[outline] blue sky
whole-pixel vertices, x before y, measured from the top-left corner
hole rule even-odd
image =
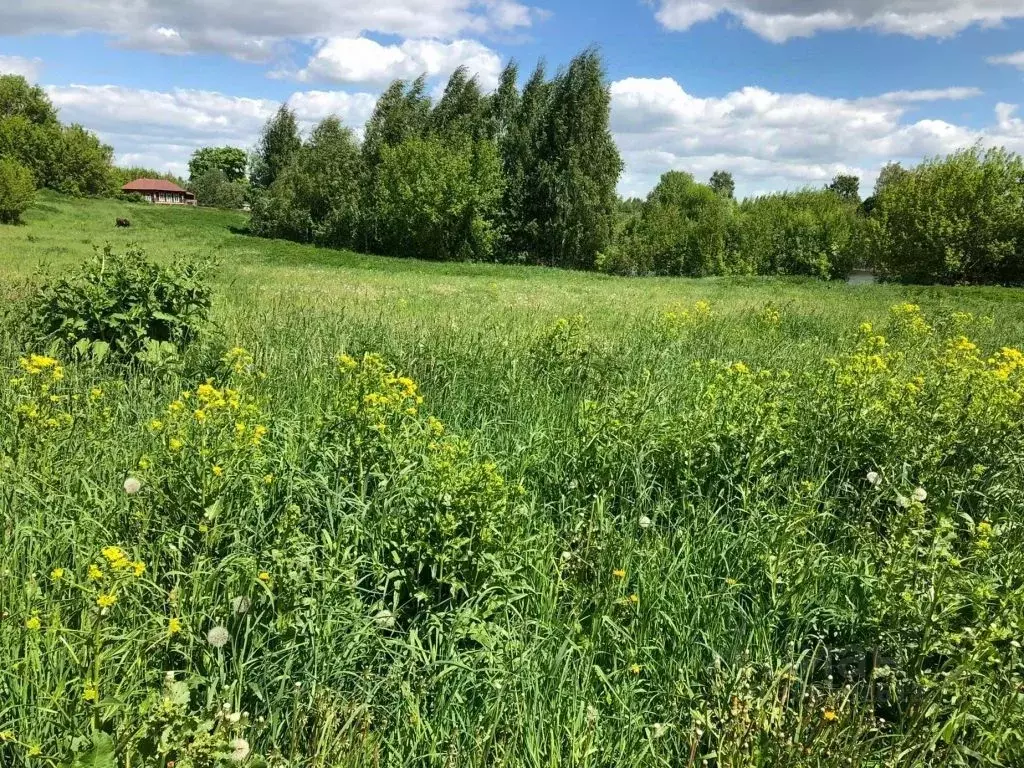
[[[279,102],[289,100],[306,128],[333,112],[358,130],[370,112],[375,97],[390,79],[427,71],[437,89],[456,65],[467,64],[487,87],[510,57],[529,70],[543,57],[553,69],[590,44],[602,49],[612,90],[612,126],[626,165],[619,191],[644,195],[666,169],[682,169],[704,179],[717,167],[732,171],[743,194],[826,183],[836,172],[856,172],[869,189],[880,166],[891,159],[909,163],[980,141],[1024,152],[1024,0],[599,0],[586,3],[552,0],[396,0],[122,0],[5,0],[0,12],[0,71],[18,71],[45,85],[65,120],[81,122],[114,146],[119,160],[182,172],[193,149],[211,143],[251,147],[261,124]]]

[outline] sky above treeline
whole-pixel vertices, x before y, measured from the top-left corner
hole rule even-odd
[[[1024,0],[537,0],[538,6],[507,0],[4,0],[0,4],[0,72],[16,72],[44,85],[66,122],[80,122],[115,147],[117,162],[185,174],[191,151],[202,145],[252,146],[265,119],[287,100],[306,128],[332,113],[360,132],[381,90],[392,80],[427,73],[432,93],[438,94],[453,69],[465,64],[489,90],[508,59],[519,61],[524,79],[541,58],[552,72],[586,46],[597,46],[603,54],[612,96],[611,126],[625,164],[619,193],[644,196],[665,170],[685,170],[704,181],[716,168],[733,172],[740,195],[826,184],[837,173],[855,173],[869,191],[879,168],[890,160],[908,164],[979,142],[1024,151]]]

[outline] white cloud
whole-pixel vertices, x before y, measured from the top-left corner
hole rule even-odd
[[[288,40],[316,40],[335,37],[359,38],[365,31],[411,38],[451,38],[467,34],[505,33],[528,27],[545,14],[516,0],[250,0],[241,3],[230,0],[56,0],[33,0],[24,2],[0,2],[0,28],[6,34],[73,33],[89,31],[112,35],[120,45],[168,53],[214,51],[249,60],[270,60]]]
[[[0,55],[0,74],[14,74],[23,76],[32,83],[37,80],[41,69],[42,63],[40,59],[36,58],[30,59],[18,56]]]
[[[864,99],[836,99],[807,94],[783,94],[751,86],[719,97],[700,98],[687,93],[674,79],[629,78],[612,83],[612,128],[627,167],[619,189],[629,195],[645,195],[665,170],[687,170],[703,181],[717,168],[733,172],[741,195],[825,183],[838,173],[854,173],[862,177],[862,188],[870,189],[878,169],[891,159],[914,163],[927,156],[943,154],[978,141],[1024,151],[1024,121],[1017,117],[1011,104],[997,107],[995,124],[982,131],[934,119],[907,120],[910,108],[941,99],[966,99],[978,94],[977,89],[963,88],[894,92]]]
[[[82,123],[114,147],[120,163],[145,165],[182,173],[192,152],[202,145],[231,145],[248,149],[253,146],[264,123],[280,107],[277,101],[229,96],[215,92],[179,89],[167,92],[141,90],[110,85],[98,86],[47,86],[47,93],[59,109],[62,121]],[[314,123],[331,114],[337,114],[345,124],[360,132],[373,109],[376,99],[375,94],[332,91],[299,91],[288,99],[303,129],[308,131]]]
[[[722,14],[729,14],[737,19],[747,28],[764,38],[774,42],[783,42],[794,37],[806,37],[824,31],[854,28],[870,28],[886,33],[902,34],[917,37],[950,37],[973,25],[992,27],[1011,19],[1024,18],[1024,4],[1019,0],[697,0],[660,0],[656,16],[660,23],[668,29],[685,30],[698,23],[711,20]]]
[[[996,65],[1007,65],[1015,67],[1024,71],[1024,50],[1018,52],[1010,54],[990,57],[987,59],[988,63]]]
[[[430,39],[406,40],[400,44],[384,45],[364,37],[356,38],[334,38],[324,41],[305,67],[295,74],[296,78],[303,81],[318,79],[341,83],[368,83],[383,85],[394,79],[411,79],[425,72],[430,77],[448,77],[459,65],[465,65],[486,90],[496,86],[502,63],[499,54],[474,40],[458,40],[448,43]]]

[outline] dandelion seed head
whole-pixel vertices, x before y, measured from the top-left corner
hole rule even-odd
[[[243,615],[248,612],[251,606],[251,602],[247,596],[237,596],[231,599],[231,607],[233,612],[237,615]]]
[[[124,482],[124,489],[127,494],[134,495],[140,491],[141,487],[141,481],[134,477],[128,477]]]
[[[882,479],[881,475],[876,471],[871,471],[867,473],[866,478],[868,482],[871,486],[876,488],[880,486]]]
[[[210,629],[207,634],[207,640],[212,647],[216,648],[221,648],[227,644],[230,638],[228,630],[225,627],[217,625]]]
[[[250,752],[250,746],[247,740],[239,737],[231,740],[230,746],[232,750],[230,758],[233,762],[241,762],[247,758]]]
[[[651,519],[648,516],[644,515],[639,518],[638,524],[641,529],[647,529],[651,527],[652,523]]]
[[[928,495],[926,491],[923,487],[919,487],[914,490],[912,495],[914,500],[920,502],[924,502],[927,498]]]

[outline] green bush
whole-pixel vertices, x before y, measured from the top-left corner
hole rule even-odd
[[[165,267],[149,262],[140,250],[130,250],[123,255],[114,254],[109,245],[102,253],[69,274],[42,285],[27,301],[23,309],[22,326],[29,342],[45,345],[56,343],[99,358],[109,356],[121,360],[139,359],[162,352],[169,354],[182,351],[199,338],[208,318],[212,292],[206,280],[211,264],[180,261]]]
[[[378,249],[385,254],[443,260],[489,260],[493,255],[497,233],[495,222],[502,191],[502,172],[497,150],[492,142],[484,141],[454,143],[438,138],[414,138],[393,147],[384,147],[371,202],[373,240]]]
[[[1024,283],[1024,158],[1003,149],[982,150],[975,146],[942,159],[927,160],[915,169],[898,174],[879,191],[867,233],[868,246],[875,255],[877,267],[885,275],[910,282],[971,283]]]
[[[849,273],[855,259],[859,222],[856,212],[856,206],[844,201],[832,191],[805,191],[768,195],[744,201],[740,206],[732,237],[738,261],[751,266],[754,273],[771,275],[801,275],[827,279],[845,278]]]
[[[728,250],[728,235],[734,208],[733,202],[708,186],[696,183],[689,174],[674,171],[664,174],[643,205],[639,217],[626,227],[622,251],[635,272],[668,275],[707,276],[743,272]]]
[[[35,189],[32,174],[29,170],[11,158],[0,158],[0,223],[17,223],[22,213],[29,208],[33,201],[35,194]]]
[[[213,168],[200,175],[190,183],[190,189],[195,194],[198,204],[204,206],[232,209],[241,209],[246,200],[248,191],[248,184],[244,180],[230,181],[224,171],[218,168]]]

